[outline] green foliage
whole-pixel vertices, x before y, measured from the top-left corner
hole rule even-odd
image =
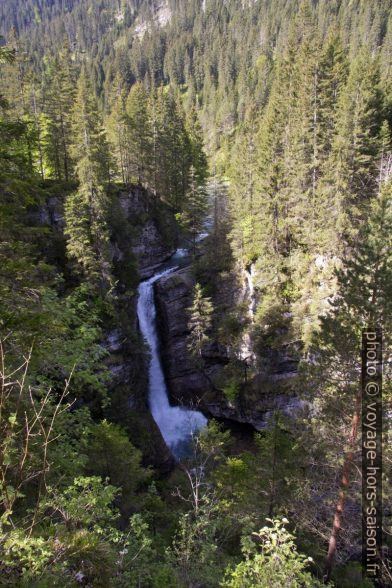
[[[103,127],[99,117],[97,105],[87,74],[83,69],[79,80],[76,98],[73,109],[73,144],[71,153],[76,162],[76,171],[79,181],[79,189],[68,197],[65,208],[66,227],[65,232],[68,238],[68,251],[71,257],[75,258],[81,266],[90,283],[97,285],[103,290],[108,288],[111,282],[109,242],[110,236],[107,220],[110,202],[107,192],[107,186],[110,180],[111,164],[108,145]]]
[[[190,332],[188,338],[188,349],[191,355],[197,358],[201,358],[204,345],[209,341],[208,332],[211,326],[213,308],[210,298],[204,296],[202,288],[200,284],[196,284],[194,290],[193,301],[189,311],[189,319],[188,326]]]
[[[64,522],[67,528],[71,530],[80,527],[90,528],[96,533],[100,535],[108,535],[114,531],[109,526],[115,519],[116,515],[112,505],[115,497],[119,490],[113,486],[102,484],[102,479],[96,476],[94,477],[80,477],[75,479],[72,484],[59,493],[57,489],[48,486],[47,491],[48,494],[42,505],[43,510],[50,509],[54,514],[58,514]]]
[[[75,72],[71,60],[71,53],[68,46],[65,46],[58,56],[48,61],[45,76],[45,85],[43,92],[42,137],[46,171],[48,175],[59,180],[69,181],[74,175],[74,163],[71,159],[71,148],[72,135],[71,118],[73,105],[75,98]]]
[[[332,230],[336,236],[332,244],[337,252],[341,249],[341,239],[345,242],[357,232],[360,223],[368,209],[369,202],[377,190],[378,171],[380,151],[380,135],[383,116],[383,95],[380,86],[380,74],[377,59],[372,60],[368,51],[364,47],[352,64],[346,86],[341,92],[337,106],[336,131],[333,139],[330,160],[327,164],[324,192],[323,204],[329,212],[329,220],[326,215],[326,220],[332,223]],[[334,186],[332,195],[330,187]]]
[[[376,324],[385,332],[384,345],[385,358],[390,357],[391,350],[390,335],[390,316],[389,305],[392,277],[389,239],[391,231],[387,229],[391,221],[390,192],[390,180],[386,179],[380,186],[380,192],[373,200],[367,222],[362,227],[354,248],[345,259],[343,266],[337,273],[338,292],[331,304],[329,313],[321,318],[321,331],[313,336],[308,357],[301,362],[302,378],[300,382],[303,396],[313,407],[309,424],[304,430],[307,440],[302,442],[308,445],[308,463],[317,463],[313,476],[314,490],[310,492],[306,503],[318,502],[318,512],[324,513],[318,525],[325,526],[324,520],[339,492],[357,504],[359,500],[356,490],[359,481],[356,474],[359,442],[354,424],[360,413],[360,390],[358,386],[358,375],[360,371],[362,329]],[[349,546],[361,540],[355,524],[346,524],[346,530],[342,536],[341,553],[348,554]],[[333,470],[334,486],[320,503],[318,489],[322,486],[325,472]],[[344,465],[352,473],[341,480],[342,470],[342,455]],[[327,424],[334,419],[334,434],[331,438]],[[313,525],[304,515],[302,525],[309,527]],[[389,367],[385,368],[385,381],[389,382]],[[388,384],[384,393],[389,397],[390,391]],[[350,521],[350,512],[345,515]]]
[[[127,144],[126,149],[126,165],[128,182],[133,179],[140,183],[148,182],[150,175],[152,152],[152,129],[150,125],[147,99],[147,95],[141,83],[133,85],[127,98],[125,106],[126,120],[125,118]]]
[[[121,489],[121,509],[127,511],[135,509],[140,501],[136,496],[137,491],[148,482],[151,473],[141,466],[141,452],[133,447],[125,433],[120,427],[106,421],[101,423],[93,425],[88,432],[86,451],[89,460],[86,465],[87,471],[100,476],[104,479],[108,478],[113,485]]]
[[[238,397],[238,389],[242,381],[234,377],[233,376],[225,386],[224,385],[223,391],[226,397],[231,404],[235,403]]]
[[[228,455],[225,460],[218,464],[211,477],[217,490],[220,494],[222,503],[226,505],[226,516],[230,517],[234,526],[236,520],[242,520],[241,530],[237,528],[238,534],[242,530],[246,530],[259,524],[268,516],[274,516],[281,515],[290,511],[293,499],[302,483],[296,479],[297,468],[302,465],[301,450],[295,440],[287,430],[287,424],[281,415],[276,414],[270,420],[268,429],[255,435],[254,443],[248,443],[249,449],[233,455]]]
[[[177,217],[182,227],[190,237],[190,239],[192,246],[193,255],[196,255],[196,250],[197,236],[201,233],[205,219],[206,213],[208,208],[207,195],[204,184],[200,185],[198,183],[197,173],[194,167],[192,166],[189,172],[189,186],[183,207],[183,212],[178,214]]]
[[[361,565],[356,562],[349,562],[349,563],[336,569],[335,578],[334,578],[339,588],[350,588],[354,585],[359,588],[372,588],[375,586],[371,580],[364,579],[362,572]]]
[[[154,190],[158,194],[173,207],[175,212],[180,212],[184,205],[189,179],[189,173],[192,162],[192,147],[190,138],[186,128],[185,116],[178,100],[169,88],[159,88],[150,95],[150,117],[153,133],[153,172],[151,186]],[[195,158],[199,155],[196,151]]]
[[[246,559],[233,570],[228,572],[227,579],[220,585],[230,588],[262,588],[287,586],[291,588],[307,587],[312,588],[325,585],[316,580],[306,569],[312,560],[297,552],[294,540],[294,536],[286,530],[287,519],[277,520],[266,519],[271,523],[270,527],[263,527],[259,532],[252,535],[252,540],[244,537],[243,550]]]
[[[0,5],[0,26],[7,42],[0,50],[0,319],[7,369],[1,398],[0,427],[1,581],[16,586],[151,586],[218,585],[228,562],[239,557],[239,537],[269,516],[291,513],[303,549],[319,558],[328,532],[348,436],[348,422],[355,410],[361,326],[374,323],[384,327],[386,353],[389,358],[391,324],[390,161],[392,23],[390,1],[352,2],[183,0],[160,3],[137,0],[66,1],[3,0]],[[305,350],[303,395],[312,405],[305,421],[285,422],[278,418],[253,442],[241,439],[247,450],[236,451],[215,422],[195,440],[192,457],[169,480],[146,488],[153,476],[135,445],[146,447],[150,441],[146,416],[129,409],[129,385],[140,398],[146,381],[138,364],[129,384],[110,386],[109,357],[102,344],[106,330],[124,322],[124,351],[134,360],[139,341],[132,315],[138,278],[128,234],[152,219],[170,247],[176,245],[171,223],[165,224],[166,211],[175,213],[195,245],[205,220],[207,168],[204,142],[214,174],[226,179],[208,183],[212,214],[210,234],[197,248],[204,254],[193,263],[197,282],[190,310],[188,347],[196,369],[205,369],[203,354],[216,326],[216,342],[225,346],[227,364],[211,382],[213,396],[223,390],[233,410],[246,415],[257,395],[278,394],[293,386],[278,370]],[[244,549],[245,560],[229,572],[225,586],[315,585],[289,533],[276,521]],[[350,502],[341,536],[337,582],[360,585],[356,568],[344,565],[360,541],[355,520],[357,476],[346,491]],[[150,190],[148,210],[126,221],[114,181],[137,182]],[[176,475],[182,479],[175,498],[167,491]],[[61,211],[64,200],[67,244],[63,238]],[[24,380],[21,365],[30,353],[29,368]],[[249,352],[250,368],[243,359],[244,341]],[[103,420],[104,415],[122,423],[124,428]],[[55,215],[49,203],[53,198],[58,201]],[[73,374],[65,395],[62,389]]]
[[[225,529],[222,525],[222,507],[214,484],[209,481],[211,472],[223,461],[225,452],[230,442],[228,431],[224,432],[218,423],[211,421],[208,426],[204,429],[193,439],[191,456],[184,467],[188,483],[184,490],[177,488],[176,492],[180,499],[190,507],[188,511],[180,515],[177,530],[171,547],[168,553],[169,560],[175,568],[180,585],[188,585],[200,580],[207,586],[215,586],[219,580],[221,573],[217,565],[221,556],[218,547],[223,538]]]
[[[140,455],[131,445],[119,427],[105,423],[93,426],[87,409],[70,412],[67,402],[68,388],[56,402],[51,393],[40,394],[39,388],[27,389],[26,376],[27,366],[23,365],[19,380],[13,382],[14,372],[1,374],[0,415],[0,428],[2,441],[0,467],[0,535],[1,565],[5,575],[6,585],[21,586],[74,586],[82,580],[98,587],[131,585],[138,586],[142,578],[151,578],[156,572],[147,571],[147,563],[154,554],[147,526],[139,514],[132,516],[127,532],[120,531],[118,525],[119,513],[114,505],[121,489],[102,481],[102,477],[82,475],[90,459],[96,459],[95,470],[102,470],[99,460],[104,450],[106,459],[113,465],[112,478],[117,478],[126,493],[151,476],[149,470],[143,471],[139,463]],[[123,458],[123,467],[132,466],[133,481],[129,476],[124,483],[125,472],[116,470],[116,460]],[[87,447],[91,455],[83,455]]]

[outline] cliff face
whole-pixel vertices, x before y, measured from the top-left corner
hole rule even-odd
[[[116,231],[114,235],[114,241],[117,245],[113,252],[114,257],[123,258],[125,252],[131,253],[136,259],[139,276],[143,279],[151,276],[159,265],[174,253],[176,246],[177,227],[171,210],[145,189],[136,186],[131,189],[120,193],[118,199],[118,203],[122,214],[127,225],[127,230],[124,235],[121,231]]]
[[[206,365],[203,370],[197,370],[187,350],[188,320],[188,309],[191,303],[194,280],[188,267],[157,280],[155,287],[155,295],[157,307],[157,313],[162,342],[161,355],[165,369],[169,389],[174,402],[188,406],[198,405],[209,412],[210,398],[213,389],[212,380],[219,372],[221,368],[228,360],[224,349],[213,345],[208,346],[202,355]]]
[[[152,276],[155,268],[172,255],[176,248],[177,240],[177,226],[171,209],[155,197],[152,193],[140,186],[132,186],[126,189],[116,190],[112,195],[112,207],[110,220],[112,227],[112,261],[116,264],[120,264],[127,259],[133,260],[138,275],[141,279]],[[64,196],[50,196],[43,205],[32,207],[28,213],[30,224],[51,227],[57,236],[62,237],[65,225],[64,218]]]
[[[145,465],[152,465],[164,473],[170,471],[174,465],[174,460],[162,437],[159,429],[151,415],[148,404],[147,355],[140,352],[140,341],[129,339],[126,331],[134,328],[137,333],[137,326],[134,317],[134,306],[132,301],[130,309],[125,315],[125,320],[132,320],[132,324],[127,324],[125,329],[119,324],[111,330],[107,331],[103,344],[109,353],[107,360],[109,369],[111,373],[111,380],[108,392],[112,402],[106,412],[111,420],[120,424],[128,431],[129,437],[134,445],[142,449]]]
[[[162,278],[155,284],[155,293],[162,343],[161,353],[172,401],[190,407],[197,406],[212,417],[227,419],[250,424],[259,430],[265,428],[274,411],[279,410],[288,416],[294,415],[300,406],[300,402],[291,392],[292,377],[296,375],[296,361],[286,351],[276,351],[270,359],[270,369],[265,373],[255,377],[245,385],[239,386],[235,400],[229,399],[221,387],[223,369],[231,362],[228,349],[221,344],[213,343],[206,346],[203,352],[204,365],[202,369],[196,368],[187,350],[188,320],[188,311],[191,301],[194,280],[189,269],[185,268]],[[230,307],[235,299],[243,301],[245,310],[250,304],[249,295],[250,291],[245,279],[242,284],[232,279],[223,283],[217,296],[218,305],[224,309]],[[246,336],[242,348],[243,355],[248,357],[251,353]]]

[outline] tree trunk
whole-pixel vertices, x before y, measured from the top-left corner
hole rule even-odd
[[[337,542],[341,527],[345,504],[346,496],[350,481],[350,477],[352,466],[360,417],[361,395],[358,393],[356,398],[355,409],[352,419],[349,440],[349,449],[345,456],[342,474],[340,489],[335,511],[333,523],[330,536],[324,576],[324,581],[329,581],[330,579],[337,547]]]

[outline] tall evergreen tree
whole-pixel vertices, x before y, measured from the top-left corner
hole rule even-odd
[[[232,152],[230,174],[231,178],[230,193],[230,212],[233,220],[231,236],[233,245],[234,253],[245,265],[253,261],[259,256],[260,244],[256,237],[257,226],[260,211],[256,205],[260,203],[256,200],[256,184],[258,180],[258,168],[256,142],[253,128],[255,113],[242,127]]]
[[[197,181],[200,185],[206,182],[208,174],[208,163],[203,144],[203,132],[198,117],[196,109],[192,107],[186,114],[186,132],[188,136],[190,144],[190,157]]]
[[[180,212],[183,205],[187,186],[189,170],[192,162],[191,146],[185,125],[185,117],[173,92],[168,93],[162,88],[156,92],[150,113],[153,118],[152,124],[154,131],[154,152],[155,170],[154,174],[156,191],[170,203],[176,212]]]
[[[358,441],[361,404],[361,391],[359,383],[362,329],[376,325],[384,331],[384,360],[386,367],[386,381],[389,377],[391,350],[392,252],[392,185],[389,177],[382,185],[378,195],[371,204],[369,219],[362,228],[350,257],[345,259],[343,268],[338,275],[338,294],[332,305],[332,311],[322,319],[322,330],[315,338],[310,351],[309,362],[304,364],[305,388],[308,392],[307,398],[312,400],[315,410],[312,421],[314,438],[312,442],[314,449],[324,447],[324,454],[333,477],[330,486],[338,493],[332,527],[329,537],[329,545],[326,567],[326,577],[330,578],[347,503],[355,500],[356,465],[359,454]],[[350,540],[355,542],[356,525],[348,525]],[[331,440],[329,424],[333,418],[335,434]],[[333,497],[329,496],[325,498],[330,505]],[[319,495],[313,499],[319,500]]]
[[[126,172],[128,181],[134,178],[140,183],[148,183],[150,172],[152,148],[151,141],[151,130],[149,120],[147,104],[147,95],[143,86],[140,82],[133,85],[127,98],[126,103],[126,155],[127,159],[126,166],[127,170]]]
[[[193,255],[196,255],[196,250],[197,236],[201,233],[205,220],[206,214],[208,207],[208,198],[205,185],[204,183],[199,183],[199,178],[197,177],[195,168],[192,166],[189,173],[188,188],[183,206],[183,211],[178,216],[179,220],[186,231],[190,236],[192,247]]]
[[[130,180],[130,163],[129,158],[130,154],[128,149],[129,145],[128,139],[129,135],[128,120],[126,110],[126,95],[123,81],[118,75],[113,83],[113,89],[109,96],[109,104],[110,112],[107,123],[108,136],[113,146],[113,154],[116,161],[122,183],[128,183]]]
[[[202,288],[200,284],[196,284],[194,290],[192,304],[189,311],[189,320],[188,325],[189,329],[188,346],[189,351],[196,359],[201,358],[204,345],[208,342],[209,339],[208,334],[212,321],[213,306],[210,298],[205,296]]]
[[[44,80],[45,85],[44,92],[44,113],[46,122],[45,153],[47,164],[52,174],[56,179],[68,181],[73,178],[73,163],[70,156],[72,138],[71,133],[71,116],[75,95],[75,75],[71,60],[71,54],[68,46],[65,46],[60,52],[48,65],[48,71]]]
[[[338,101],[336,132],[332,142],[332,149],[324,184],[322,188],[323,196],[324,218],[328,221],[330,246],[335,252],[342,251],[342,245],[356,233],[372,198],[377,190],[378,164],[380,152],[380,133],[383,117],[383,96],[381,91],[378,60],[372,57],[366,49],[362,49],[352,64],[347,84]]]
[[[110,236],[107,221],[110,200],[107,192],[111,171],[111,164],[109,147],[89,78],[83,68],[78,83],[76,99],[72,115],[73,142],[71,155],[76,162],[76,171],[79,182],[79,189],[67,198],[65,211],[66,227],[65,231],[68,238],[68,253],[81,265],[86,276],[94,283],[103,287],[107,286],[110,279],[108,244]]]

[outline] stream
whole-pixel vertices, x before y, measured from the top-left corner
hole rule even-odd
[[[177,406],[170,405],[168,394],[159,351],[159,338],[157,330],[156,311],[154,296],[154,283],[162,277],[174,272],[181,265],[188,254],[187,250],[179,249],[172,257],[169,262],[165,264],[150,278],[140,283],[138,290],[137,314],[141,331],[150,351],[149,372],[149,404],[152,415],[160,430],[167,445],[176,459],[180,459],[188,455],[190,443],[193,435],[207,425],[207,418],[200,412]]]

